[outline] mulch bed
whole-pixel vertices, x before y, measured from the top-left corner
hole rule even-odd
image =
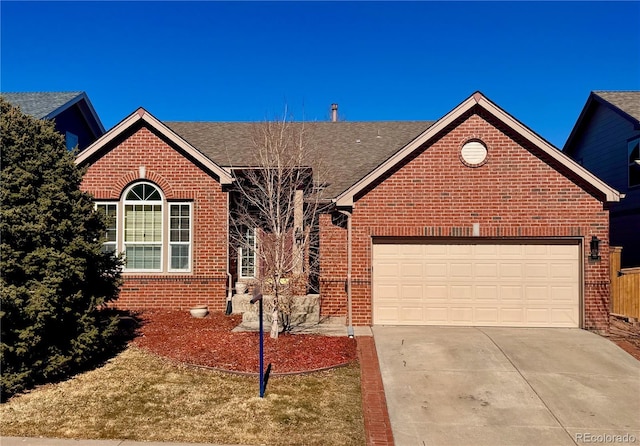
[[[236,372],[257,373],[259,361],[259,334],[255,332],[231,332],[241,321],[241,315],[226,315],[222,312],[213,312],[204,318],[193,318],[188,311],[147,310],[136,315],[141,321],[139,336],[134,339],[134,345],[163,357],[183,363]],[[315,335],[289,334],[280,334],[277,340],[271,339],[268,332],[264,334],[264,366],[272,364],[272,374],[301,373],[338,366],[355,361],[357,357],[356,341],[347,337],[332,337]]]

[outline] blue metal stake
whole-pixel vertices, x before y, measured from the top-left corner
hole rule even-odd
[[[264,342],[263,323],[263,301],[260,295],[259,304],[259,363],[260,385],[260,398],[264,398],[264,350],[263,346]]]

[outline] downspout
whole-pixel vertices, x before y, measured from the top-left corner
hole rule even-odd
[[[230,238],[230,227],[229,223],[230,213],[229,204],[230,206],[229,192],[227,192],[227,211],[226,228],[227,232],[226,255],[226,272],[228,279],[228,283],[227,288],[228,288],[226,304],[226,309],[225,314],[229,315],[233,312],[232,297],[232,275],[230,271],[230,251],[229,247],[230,243],[229,236]]]
[[[354,338],[354,330],[352,320],[352,223],[351,219],[352,213],[347,211],[338,211],[347,217],[347,280],[346,284],[348,313],[348,324],[347,333],[349,338]]]

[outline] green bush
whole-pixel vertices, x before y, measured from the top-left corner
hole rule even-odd
[[[102,253],[101,247],[105,232],[104,216],[94,210],[92,197],[79,189],[82,173],[74,163],[74,154],[66,149],[63,137],[55,131],[53,122],[31,118],[0,98],[1,201],[0,216],[0,272],[1,295],[0,318],[0,349],[2,400],[37,384],[62,378],[78,370],[108,350],[111,337],[116,333],[117,319],[101,310],[106,303],[117,298],[120,282],[120,261],[111,255]]]

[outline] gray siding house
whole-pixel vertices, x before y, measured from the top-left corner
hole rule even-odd
[[[609,185],[624,194],[625,198],[611,206],[610,221],[610,245],[622,247],[622,267],[640,266],[640,91],[592,91],[564,147],[563,151]]]
[[[38,119],[54,120],[56,130],[64,136],[68,150],[77,147],[82,151],[105,133],[105,129],[85,92],[26,92],[4,93],[0,95],[11,104],[20,108],[22,112]]]

